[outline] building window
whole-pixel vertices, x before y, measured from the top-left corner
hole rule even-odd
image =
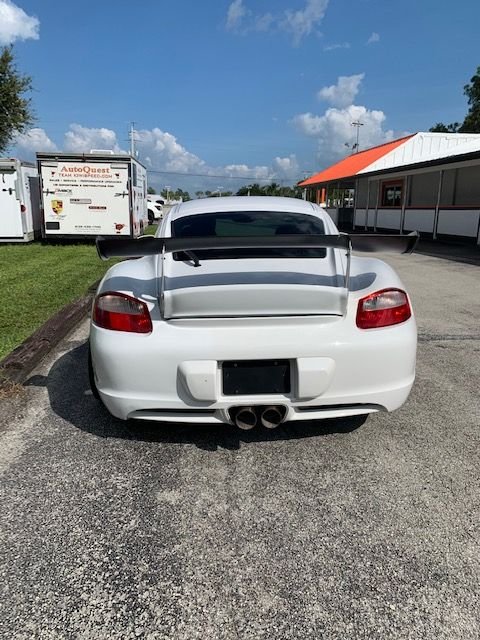
[[[403,181],[396,182],[388,182],[382,184],[382,190],[381,207],[401,207],[402,203],[402,199]]]

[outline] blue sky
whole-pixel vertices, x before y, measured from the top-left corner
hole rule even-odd
[[[33,77],[33,104],[38,118],[33,131],[19,139],[15,151],[24,157],[36,150],[105,148],[128,149],[127,132],[130,120],[135,120],[140,158],[151,168],[179,173],[246,176],[244,182],[273,179],[290,183],[345,156],[354,140],[353,118],[364,122],[360,134],[361,149],[406,133],[428,129],[434,122],[461,120],[467,110],[462,88],[480,63],[477,28],[480,21],[479,0],[465,0],[457,6],[432,0],[404,0],[401,4],[383,0],[219,0],[204,2],[189,0],[92,1],[71,2],[22,0],[0,0],[0,43],[14,42],[20,69]],[[202,189],[239,186],[243,181],[151,173],[151,183]]]

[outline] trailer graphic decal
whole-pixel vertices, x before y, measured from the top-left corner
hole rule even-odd
[[[61,214],[63,211],[63,201],[61,200],[52,200],[51,203],[52,208],[53,212],[57,215]]]

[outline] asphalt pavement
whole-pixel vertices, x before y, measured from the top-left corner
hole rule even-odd
[[[273,431],[241,432],[232,427],[122,423],[109,416],[89,393],[86,369],[86,322],[64,340],[19,391],[0,400],[0,505],[2,536],[0,546],[0,638],[10,639],[146,639],[259,640],[400,639],[471,640],[480,638],[480,267],[417,255],[391,258],[413,298],[420,332],[417,380],[408,403],[394,414],[377,414],[351,425],[340,420],[287,424]]]

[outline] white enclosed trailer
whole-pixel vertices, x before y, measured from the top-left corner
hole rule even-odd
[[[33,240],[35,236],[40,235],[41,225],[41,219],[39,201],[38,176],[37,169],[33,164],[10,158],[0,158],[0,242],[28,242]]]
[[[148,225],[147,208],[147,179],[145,167],[130,155],[93,152],[85,154],[51,153],[37,153],[38,173],[39,173],[43,222],[42,231],[44,238],[81,238],[98,236],[113,236],[136,237],[142,234],[144,229]]]

